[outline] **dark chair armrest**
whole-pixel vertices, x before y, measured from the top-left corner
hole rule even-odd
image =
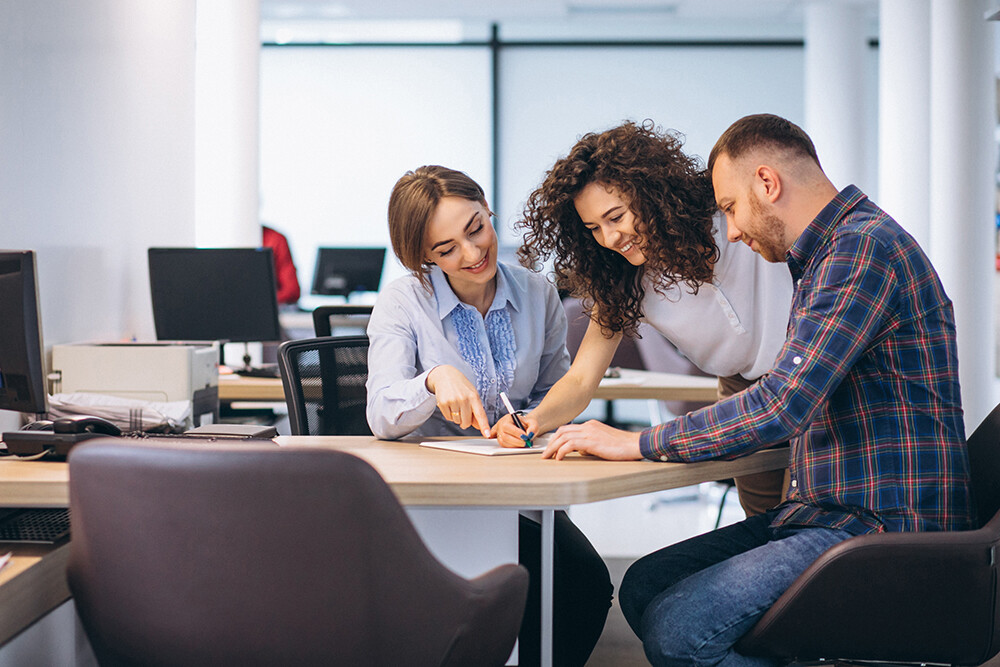
[[[808,567],[736,647],[748,655],[771,655],[801,659],[832,658],[905,661],[909,660],[953,662],[956,648],[974,665],[993,643],[992,611],[996,594],[994,536],[985,530],[951,532],[899,533],[857,536],[834,546]]]
[[[443,667],[457,667],[463,665],[499,666],[504,664],[513,648],[520,627],[526,604],[528,587],[528,572],[522,565],[506,564],[497,567],[468,582],[470,603],[466,620],[456,633]]]

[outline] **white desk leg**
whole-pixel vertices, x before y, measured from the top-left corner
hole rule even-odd
[[[553,627],[554,623],[553,608],[554,538],[554,510],[550,509],[541,510],[541,643],[541,667],[551,667],[553,658]]]

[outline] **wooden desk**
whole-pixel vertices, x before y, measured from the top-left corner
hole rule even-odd
[[[414,442],[378,440],[361,436],[280,436],[274,440],[282,446],[330,448],[349,452],[369,462],[389,484],[402,504],[410,506],[464,506],[537,508],[564,507],[680,487],[786,467],[788,459],[787,449],[765,450],[734,461],[713,461],[694,463],[661,463],[649,461],[614,462],[574,455],[563,461],[542,460],[540,454],[492,457],[420,447]]]
[[[717,399],[717,379],[708,377],[622,369],[620,378],[605,378],[593,398],[606,400],[627,399],[683,400],[713,402]],[[236,375],[226,375],[219,378],[219,397],[221,401],[263,401],[270,402],[285,401],[280,378],[245,377]]]
[[[604,378],[593,398],[610,400],[621,399],[640,399],[714,402],[718,399],[717,392],[718,382],[715,377],[711,377],[628,369],[620,369],[620,378]]]
[[[70,594],[66,580],[65,569],[69,551],[68,543],[57,547],[42,545],[18,544],[2,544],[0,552],[12,551],[14,555],[9,563],[0,572],[0,645],[5,644],[36,621],[50,612],[70,598]]]
[[[240,401],[257,402],[281,402],[285,400],[281,378],[251,377],[246,377],[233,374],[226,374],[219,377],[219,401],[224,402]]]
[[[545,460],[534,454],[500,457],[490,457],[419,447],[417,443],[381,441],[368,437],[281,436],[275,442],[284,447],[322,447],[350,452],[368,461],[389,484],[410,515],[429,547],[441,560],[464,575],[474,576],[500,563],[517,561],[517,516],[519,511],[538,511],[542,527],[542,626],[543,665],[551,664],[552,576],[554,511],[573,505],[629,496],[779,468],[787,466],[787,450],[765,450],[737,460],[694,463],[612,462],[574,455],[561,462]],[[0,506],[59,507],[68,504],[68,468],[66,463],[0,461]]]
[[[711,461],[695,463],[613,462],[574,455],[561,462],[542,460],[538,454],[492,457],[419,447],[416,443],[383,441],[364,436],[280,436],[274,440],[281,446],[330,448],[350,452],[369,462],[390,485],[402,504],[424,506],[561,507],[647,493],[781,468],[787,465],[787,449],[765,450],[734,461]],[[0,507],[68,507],[68,464],[60,462],[0,461]]]

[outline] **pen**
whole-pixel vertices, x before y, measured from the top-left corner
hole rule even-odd
[[[527,434],[526,429],[520,418],[520,412],[515,410],[505,392],[500,392],[500,397],[506,408],[510,414],[516,426],[526,433],[520,437],[524,440],[526,447],[530,448],[533,444],[529,434]]]

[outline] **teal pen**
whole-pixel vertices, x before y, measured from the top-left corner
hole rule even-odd
[[[528,435],[524,425],[520,418],[521,412],[514,409],[505,392],[500,392],[500,397],[505,406],[512,418],[516,426],[526,433],[520,437],[524,440],[526,448],[531,448],[533,444],[529,434]]]

